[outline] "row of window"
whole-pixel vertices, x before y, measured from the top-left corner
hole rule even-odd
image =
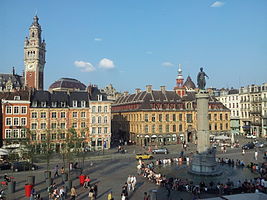
[[[26,138],[26,130],[24,129],[6,129],[5,132],[5,137],[6,139],[17,138]]]
[[[56,128],[65,129],[66,127],[66,123],[64,122],[60,123],[51,123],[51,129],[58,129]],[[72,124],[72,128],[86,128],[86,122],[82,122],[80,123],[80,127],[78,127],[78,123],[77,122],[73,122]],[[38,123],[36,122],[32,123],[31,124],[31,129],[34,130],[38,129]],[[45,122],[41,122],[40,125],[39,129],[46,129],[47,127],[47,123]]]
[[[208,114],[208,119],[211,120],[215,121],[219,120],[223,120],[223,114],[221,113],[218,115],[216,112],[215,114],[214,112],[213,117],[212,119],[212,114]],[[224,116],[224,120],[228,120],[228,113],[225,113]]]
[[[25,106],[6,106],[6,114],[27,114],[27,107]]]
[[[103,106],[92,106],[92,112],[94,113],[98,112],[99,113],[103,112],[106,113],[108,112],[108,106],[104,106],[103,110],[102,107]]]
[[[66,118],[66,112],[59,112],[61,113],[55,112],[51,112],[51,118]],[[31,118],[38,118],[38,112],[32,112],[31,114]],[[40,114],[40,118],[47,118],[47,112],[41,112]],[[78,112],[72,112],[72,117],[74,118],[78,118],[79,114],[78,116]],[[80,117],[82,118],[86,118],[86,112],[80,112]]]
[[[181,123],[178,127],[178,131],[176,125],[169,126],[171,125],[165,125],[165,130],[164,128],[165,133],[174,132],[178,132],[176,131],[182,132],[183,130],[183,126]],[[209,124],[209,130],[224,130],[223,124],[221,123],[219,124],[215,123],[212,125],[213,124]],[[156,133],[156,125],[145,125],[144,130],[145,133],[152,132],[152,133]],[[157,128],[159,129],[157,129],[159,133],[162,133],[163,131],[163,127],[162,125],[158,125]],[[225,130],[228,130],[228,123],[226,123],[225,126]]]
[[[14,118],[10,117],[6,117],[5,122],[6,126],[26,126],[27,124],[27,118],[25,117],[19,117],[21,118],[17,117],[12,117]]]
[[[107,134],[108,132],[108,127],[103,127],[105,128],[99,127],[92,127],[92,134],[97,134],[95,133],[100,134],[102,133],[102,130],[104,134]]]
[[[93,116],[92,118],[92,122],[93,124],[96,123],[96,119],[97,119],[97,123],[102,123],[102,117],[100,116],[97,117]],[[103,118],[103,123],[108,123],[108,118],[109,117],[105,116]]]

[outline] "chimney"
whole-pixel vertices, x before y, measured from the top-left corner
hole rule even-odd
[[[141,89],[140,88],[136,88],[135,90],[136,94],[140,93],[141,91]]]
[[[166,86],[160,86],[160,89],[162,93],[165,93],[166,91]]]
[[[146,91],[147,93],[151,93],[152,91],[152,85],[146,85]]]
[[[124,92],[124,96],[126,96],[130,93],[127,91],[126,91]]]

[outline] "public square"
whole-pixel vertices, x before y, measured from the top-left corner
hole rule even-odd
[[[83,173],[90,176],[92,183],[98,183],[98,195],[97,199],[102,200],[106,200],[109,190],[113,192],[114,199],[120,199],[122,188],[127,179],[128,175],[133,175],[137,177],[137,182],[135,191],[130,193],[129,199],[138,200],[143,198],[145,192],[149,193],[153,190],[157,190],[157,200],[178,199],[191,200],[193,197],[192,193],[186,192],[171,191],[171,195],[168,199],[167,194],[167,190],[152,183],[143,177],[137,175],[137,171],[136,167],[138,163],[135,158],[135,153],[142,152],[146,150],[133,144],[128,146],[122,146],[128,151],[124,154],[118,153],[116,147],[104,152],[89,153],[86,157],[85,167]],[[25,172],[14,172],[13,175],[17,183],[16,187],[16,191],[14,194],[8,195],[8,199],[27,199],[25,196],[24,186],[28,175],[34,175],[36,179],[35,189],[44,199],[48,199],[47,185],[46,185],[44,177],[44,172],[46,169],[46,163],[35,163],[41,168],[35,171]],[[263,155],[267,148],[259,148],[259,154],[257,162],[254,158],[255,149],[247,150],[243,157],[241,148],[233,148],[235,149],[228,148],[226,153],[222,153],[219,149],[217,153],[217,157],[224,158],[237,159],[237,158],[241,159],[246,163],[252,162],[257,163],[263,163]],[[79,185],[79,177],[80,173],[77,171],[73,171],[72,176],[73,184],[77,189],[78,194],[77,199],[88,199],[88,194],[89,190],[84,188]],[[182,149],[182,144],[175,145],[166,145],[170,153],[166,155],[159,154],[154,156],[153,162],[157,159],[178,157]],[[61,159],[52,159],[50,166],[51,166],[52,176],[53,178],[53,170],[56,165],[62,166]],[[195,145],[191,144],[185,152],[185,155],[190,155],[190,152],[195,152]],[[252,139],[246,139],[242,137],[238,137],[241,145],[248,142]],[[217,196],[213,194],[203,193],[200,198],[205,198]],[[61,177],[53,179],[59,188],[61,185]],[[11,175],[10,171],[1,171],[1,177],[7,172]],[[150,160],[145,162],[147,163],[151,162]]]

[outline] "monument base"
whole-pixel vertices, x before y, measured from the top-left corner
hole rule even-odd
[[[215,157],[215,150],[209,149],[208,151],[200,153],[194,155],[189,169],[189,173],[206,176],[215,176],[220,175],[222,174],[222,170],[220,168],[217,164]]]

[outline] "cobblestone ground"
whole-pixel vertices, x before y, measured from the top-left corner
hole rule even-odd
[[[161,188],[136,175],[136,166],[137,162],[134,157],[136,153],[145,151],[143,148],[134,146],[126,146],[127,152],[126,154],[122,154],[116,153],[116,149],[111,149],[103,155],[91,154],[86,157],[85,168],[84,173],[89,175],[93,183],[98,183],[99,190],[97,199],[102,200],[106,200],[109,191],[113,191],[115,200],[119,200],[122,186],[126,181],[128,175],[133,175],[137,176],[137,185],[135,191],[130,194],[130,199],[137,200],[142,200],[144,192],[148,192],[154,189],[158,190],[157,194],[158,196],[158,200],[167,200],[167,191],[163,188]],[[44,199],[48,199],[47,188],[44,177],[44,174],[46,163],[37,163],[42,168],[33,172],[18,172],[13,174],[17,183],[16,189],[16,193],[8,195],[8,199],[27,199],[24,194],[24,186],[28,175],[34,175],[36,179],[35,189],[39,192]],[[267,148],[259,149],[259,154],[257,162],[254,159],[254,150],[247,150],[245,156],[242,156],[242,151],[240,147],[236,149],[228,149],[226,153],[222,153],[218,150],[217,156],[219,157],[235,159],[243,159],[245,163],[251,162],[259,163],[263,163],[263,154],[266,149]],[[77,188],[78,195],[77,199],[88,199],[88,189],[84,189],[83,187],[79,186],[79,182],[78,178],[79,172],[72,172],[73,185]],[[181,150],[181,144],[176,145],[169,145],[166,147],[170,150],[170,155],[156,155],[155,158],[173,157],[177,157]],[[191,193],[172,191],[169,199],[178,200],[182,198],[185,200],[193,199]],[[51,171],[57,164],[62,167],[62,161],[59,159],[52,159],[51,164]],[[195,152],[195,145],[191,144],[185,153]],[[54,179],[54,181],[60,188],[61,184],[61,178],[59,177]],[[240,137],[239,140],[241,145],[249,141],[248,139],[244,139]],[[201,197],[209,197],[214,195],[203,194]],[[1,170],[0,174],[2,177],[5,172]]]

